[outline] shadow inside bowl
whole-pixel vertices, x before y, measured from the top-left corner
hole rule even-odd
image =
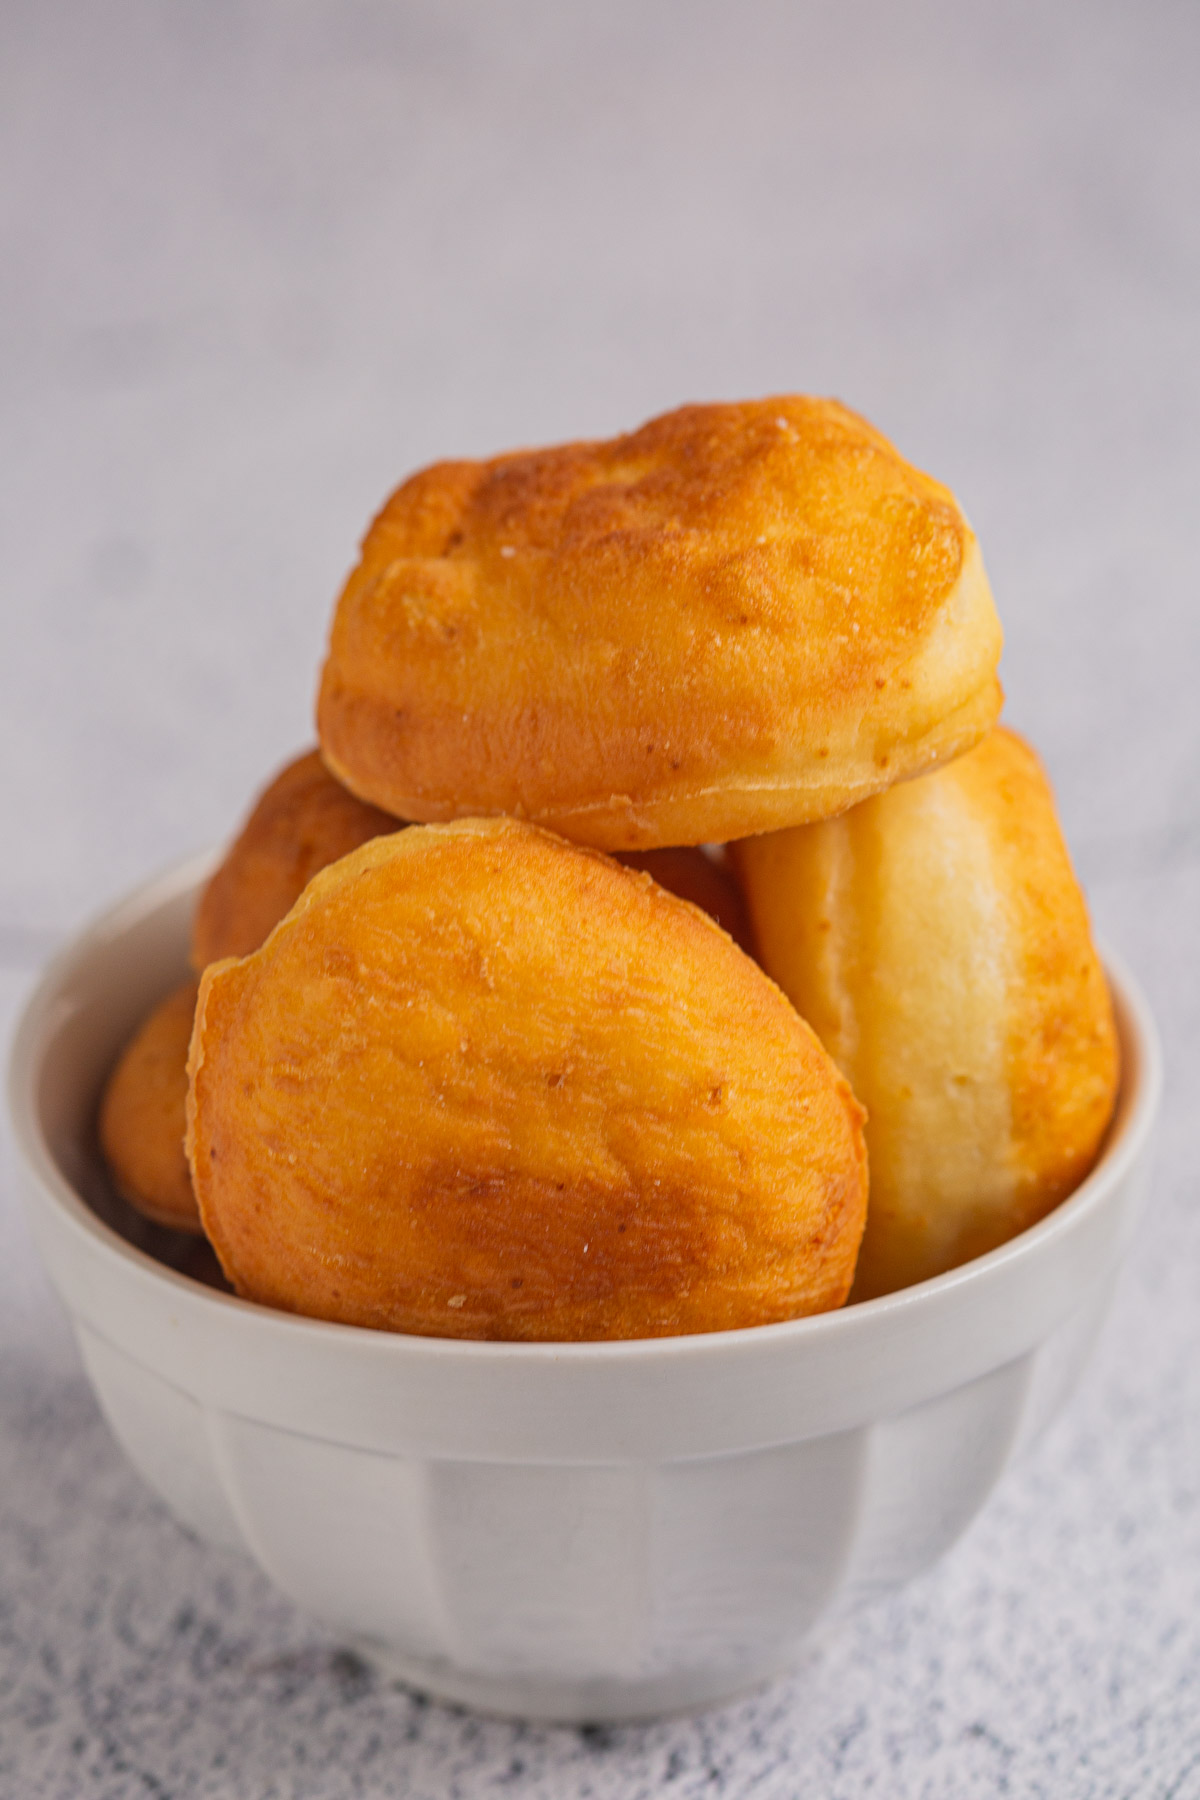
[[[151,1221],[120,1196],[106,1171],[94,1121],[82,1148],[84,1152],[73,1172],[77,1190],[91,1213],[125,1242],[171,1270],[210,1289],[227,1294],[234,1294],[207,1239],[196,1234],[178,1231]]]

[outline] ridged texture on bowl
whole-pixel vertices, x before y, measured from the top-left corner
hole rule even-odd
[[[1109,1295],[1106,1281],[1036,1350],[906,1411],[847,1431],[715,1457],[576,1463],[395,1454],[315,1437],[198,1402],[85,1326],[78,1328],[84,1358],[110,1420],[135,1464],[189,1526],[211,1541],[245,1549],[293,1602],[424,1690],[491,1710],[574,1720],[625,1718],[711,1702],[787,1667],[815,1627],[896,1589],[938,1558],[969,1523],[1014,1455],[1040,1429],[1075,1382]]]

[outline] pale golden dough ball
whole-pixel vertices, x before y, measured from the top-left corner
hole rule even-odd
[[[377,835],[401,829],[402,821],[357,799],[331,775],[315,749],[290,762],[259,795],[241,829],[201,896],[193,925],[191,962],[197,972],[220,957],[245,955],[257,948],[293,904],[315,872]]]
[[[859,1108],[817,1040],[774,985],[707,917],[636,872],[517,821],[467,821],[380,837],[316,877],[291,913],[254,956],[211,966],[203,978],[190,1059],[189,1155],[206,1231],[238,1292],[268,1305],[359,1325],[441,1336],[552,1340],[650,1336],[760,1324],[839,1306],[849,1289],[867,1196]]]
[[[1001,706],[996,670],[1002,639],[977,542],[951,492],[906,462],[877,430],[836,402],[785,395],[758,402],[682,407],[621,438],[432,466],[406,481],[375,520],[336,608],[318,704],[318,732],[329,767],[358,795],[404,818],[431,820],[504,813],[541,823],[576,841],[614,850],[716,842],[827,816],[970,747],[993,723]]]
[[[745,841],[735,851],[764,966],[812,1024],[867,1109],[871,1198],[853,1298],[868,1298],[939,1273],[999,1244],[1040,1218],[1077,1185],[1096,1158],[1116,1098],[1118,1054],[1111,1002],[1043,770],[1031,749],[1013,733],[998,728],[975,750],[937,772],[889,790],[832,821]]]
[[[101,1146],[118,1190],[135,1208],[158,1223],[197,1233],[202,1230],[184,1150],[187,1056],[198,989],[196,980],[189,980],[176,989],[149,1014],[125,1048],[107,1083],[100,1108],[99,1131]]]

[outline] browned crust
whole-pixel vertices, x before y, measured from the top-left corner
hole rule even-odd
[[[314,873],[378,835],[400,829],[402,821],[358,799],[331,775],[316,749],[290,762],[260,794],[239,833],[201,897],[193,923],[191,962],[196,971],[223,957],[245,955],[258,948],[274,925],[288,912]]]
[[[350,1323],[433,1335],[551,1340],[662,1335],[768,1322],[840,1304],[849,1290],[867,1196],[860,1109],[813,1035],[770,981],[705,915],[636,873],[517,822],[467,822],[380,838],[324,872],[255,956],[210,966],[203,979],[190,1056],[189,1153],[206,1229],[234,1286],[262,1303]]]
[[[623,438],[427,468],[396,491],[371,528],[336,610],[318,704],[318,729],[328,764],[354,792],[403,816],[426,820],[508,812],[611,850],[716,841],[827,815],[974,744],[995,719],[1000,700],[995,674],[1001,638],[975,541],[951,493],[906,463],[875,429],[835,402],[785,396],[754,403],[684,407]]]

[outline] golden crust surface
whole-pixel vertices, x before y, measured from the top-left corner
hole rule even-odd
[[[203,978],[190,1056],[188,1148],[206,1230],[238,1292],[272,1306],[355,1324],[439,1336],[557,1340],[633,1337],[721,1329],[785,1319],[839,1305],[849,1290],[867,1195],[860,1109],[815,1037],[772,983],[707,916],[639,874],[517,821],[467,821],[381,837],[320,874],[256,955],[211,966]]]
[[[335,612],[318,705],[318,731],[329,766],[353,791],[403,817],[425,820],[503,813],[535,820],[579,842],[614,850],[719,841],[827,816],[970,747],[997,717],[1000,632],[976,540],[950,492],[906,463],[880,433],[836,402],[787,396],[759,402],[682,407],[621,438],[428,468],[402,485],[373,524]]]
[[[135,1208],[158,1223],[197,1233],[202,1229],[184,1149],[187,1084],[186,1062],[198,990],[197,981],[189,979],[165,998],[143,1022],[122,1053],[104,1090],[99,1117],[100,1143],[117,1189]]]
[[[258,948],[274,925],[288,912],[314,873],[374,837],[401,828],[402,821],[358,799],[331,775],[315,749],[290,762],[260,794],[237,837],[202,894],[193,923],[191,962],[196,971],[223,957],[246,955]]]
[[[976,749],[945,768],[873,799],[836,820],[740,843],[735,850],[764,965],[814,1027],[867,1108],[871,1199],[853,1298],[866,1298],[927,1278],[994,1247],[1042,1217],[1081,1181],[1096,1157],[1115,1102],[1119,1070],[1111,1001],[1043,770],[1031,749],[1013,733],[998,728]]]

